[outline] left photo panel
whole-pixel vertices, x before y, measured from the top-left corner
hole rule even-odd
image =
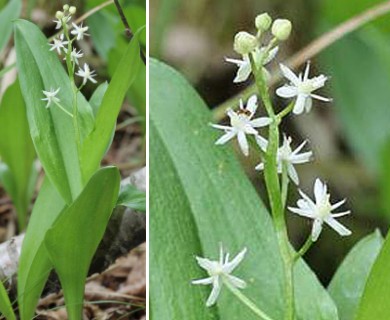
[[[147,175],[146,162],[147,146],[146,95],[147,27],[147,0],[24,1],[20,0],[0,0],[0,319],[14,320],[49,319],[122,319],[137,320],[146,319],[146,259]]]

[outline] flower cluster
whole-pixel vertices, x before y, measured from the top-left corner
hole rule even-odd
[[[255,117],[258,109],[257,95],[252,95],[244,107],[244,102],[240,100],[238,110],[228,109],[227,114],[231,125],[210,124],[214,128],[225,132],[214,144],[221,145],[236,138],[241,151],[245,156],[249,156],[249,138],[265,160],[274,158],[276,167],[270,170],[282,175],[282,185],[287,186],[290,179],[297,186],[300,182],[295,165],[307,163],[313,159],[313,151],[304,151],[308,141],[301,142],[294,150],[292,138],[284,134],[281,146],[278,148],[279,125],[283,118],[291,112],[296,115],[311,111],[314,99],[326,102],[332,101],[314,92],[323,87],[329,78],[324,75],[310,77],[310,63],[308,62],[303,73],[297,75],[285,65],[280,64],[281,73],[287,79],[287,83],[276,89],[275,94],[280,97],[293,100],[278,115],[274,111],[269,94],[269,88],[267,84],[271,73],[264,67],[275,58],[279,50],[280,43],[288,39],[292,29],[291,22],[285,19],[277,19],[273,21],[269,15],[265,13],[256,17],[255,24],[257,31],[255,35],[242,31],[238,32],[234,39],[234,49],[240,58],[224,58],[227,62],[235,64],[238,68],[236,75],[232,82],[238,83],[246,81],[252,74],[255,78],[257,87],[268,115],[267,117]],[[345,203],[345,199],[332,205],[326,184],[317,178],[314,185],[314,201],[299,189],[302,198],[297,203],[297,207],[288,207],[289,211],[313,220],[312,230],[308,239],[312,243],[317,241],[324,223],[328,225],[342,236],[348,236],[352,233],[335,219],[351,213],[349,211],[337,213],[332,212]],[[193,281],[194,284],[210,284],[214,287],[207,303],[208,307],[214,303],[221,289],[221,284],[227,282],[231,287],[240,289],[244,287],[244,281],[231,280],[230,271],[244,258],[245,249],[229,264],[228,255],[224,261],[222,249],[219,261],[212,261],[197,257],[198,264],[209,273],[210,278]],[[269,140],[262,136],[258,130],[263,127],[269,127]],[[263,161],[256,166],[255,170],[267,170],[267,165]],[[281,203],[286,201],[287,191],[279,190]],[[267,30],[271,32],[271,37],[263,37]]]
[[[74,22],[71,21],[77,10],[75,6],[63,5],[63,11],[57,11],[55,15],[56,19],[52,21],[55,23],[55,29],[61,31],[53,40],[50,44],[50,51],[56,51],[59,55],[63,55],[66,62],[68,71],[72,78],[74,74],[82,79],[82,84],[79,90],[89,81],[96,83],[95,77],[96,75],[95,71],[91,70],[90,66],[86,62],[81,68],[79,61],[84,55],[84,53],[73,46],[76,41],[83,40],[85,36],[89,36],[88,32],[88,27],[82,24],[78,25]],[[43,100],[47,101],[47,109],[53,103],[60,106],[60,100],[57,96],[61,88],[56,89],[51,89],[47,91],[43,91],[44,96]],[[74,72],[77,65],[78,71]]]

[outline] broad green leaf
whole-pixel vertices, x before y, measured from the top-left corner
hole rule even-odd
[[[77,197],[82,188],[83,183],[73,124],[73,120],[56,106],[51,106],[49,109],[45,108],[45,103],[41,100],[43,96],[42,90],[61,88],[59,95],[62,104],[70,113],[72,109],[72,91],[69,79],[58,57],[53,51],[49,51],[48,41],[36,25],[24,20],[17,20],[15,24],[15,41],[17,56],[17,63],[22,91],[27,107],[27,112],[31,136],[40,160],[48,177],[68,204]],[[81,141],[90,133],[94,125],[94,119],[92,109],[80,92],[77,97],[79,112],[79,118]]]
[[[146,212],[146,193],[138,189],[134,186],[130,184],[126,184],[121,190],[117,201],[117,205],[120,205],[125,206],[132,209]]]
[[[377,231],[372,234],[367,236],[354,246],[351,251],[346,257],[338,269],[331,282],[328,287],[328,291],[338,307],[338,309],[340,320],[351,320],[355,319],[356,314],[359,302],[363,292],[366,281],[375,260],[378,255],[383,243],[383,239],[379,231]]]
[[[340,120],[348,142],[357,156],[373,172],[379,176],[380,154],[384,145],[390,138],[390,128],[388,124],[390,120],[390,90],[390,46],[387,39],[370,27],[343,38],[324,52],[323,57],[326,67],[326,73],[332,76],[331,87],[336,111]],[[348,57],[343,60],[339,57]]]
[[[8,320],[16,320],[16,317],[13,310],[12,305],[6,290],[3,283],[0,280],[0,317],[3,316]]]
[[[64,294],[69,319],[74,320],[81,319],[83,303],[85,281],[92,258],[102,238],[118,196],[120,180],[119,170],[114,167],[110,167],[101,169],[93,176],[75,202],[63,211],[53,226],[47,233],[45,239],[45,245],[55,269],[60,279]]]
[[[103,98],[108,87],[108,83],[106,81],[98,86],[91,97],[89,102],[92,108],[94,115],[95,116],[96,116],[101,105]]]
[[[390,319],[390,309],[388,304],[388,300],[390,295],[390,267],[389,269],[390,261],[390,232],[388,234],[377,258],[374,263],[365,286],[363,294],[357,312],[356,320],[369,320],[373,319],[378,320],[386,320]]]
[[[0,107],[0,155],[9,168],[13,181],[13,187],[7,189],[11,196],[17,210],[19,226],[22,231],[25,227],[27,222],[27,213],[32,194],[30,188],[31,179],[35,177],[33,164],[35,157],[35,151],[30,137],[28,124],[26,114],[26,107],[20,89],[19,83],[17,80],[13,85],[8,88],[3,97]]]
[[[52,268],[48,255],[43,243],[46,232],[51,227],[58,216],[65,206],[65,202],[56,189],[46,177],[34,206],[23,243],[19,264],[18,275],[18,300],[21,320],[32,320],[39,299],[48,276]]]
[[[232,151],[225,147],[217,147],[213,144],[219,135],[209,126],[211,113],[196,93],[178,73],[161,63],[150,60],[150,161],[151,169],[150,184],[151,200],[150,238],[151,261],[150,265],[151,311],[153,319],[211,319],[215,318],[230,319],[237,317],[248,320],[257,318],[224,290],[216,308],[208,309],[203,305],[211,288],[201,288],[190,285],[190,280],[207,276],[196,264],[194,255],[217,259],[220,242],[233,254],[245,247],[249,248],[247,256],[235,274],[249,282],[244,293],[275,319],[282,319],[284,310],[282,263],[271,218],[239,164]],[[307,266],[300,262],[295,271],[298,320],[337,319],[337,309],[328,294]]]
[[[135,35],[124,54],[114,75],[107,89],[96,117],[96,121],[94,129],[86,138],[82,147],[82,161],[84,178],[85,182],[97,169],[105,153],[113,131],[116,125],[116,120],[121,108],[125,95],[135,79],[140,65],[139,50],[137,35]]]
[[[0,53],[4,48],[8,41],[11,35],[12,31],[12,24],[13,20],[18,18],[21,12],[22,6],[22,1],[20,0],[10,0],[7,5],[8,6],[4,7],[0,13]]]

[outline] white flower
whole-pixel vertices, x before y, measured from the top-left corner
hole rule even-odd
[[[70,55],[71,61],[78,65],[79,65],[79,63],[78,59],[82,58],[84,54],[83,54],[81,50],[79,51],[78,52],[76,48],[73,48],[73,49]],[[66,57],[63,59],[66,60]]]
[[[71,34],[75,35],[78,41],[83,39],[84,37],[84,35],[88,35],[86,36],[90,35],[85,32],[88,30],[88,27],[83,27],[83,26],[81,23],[80,26],[78,26],[74,23],[72,23],[72,24],[74,28],[71,32]]]
[[[212,285],[212,289],[211,293],[207,299],[206,306],[209,307],[215,304],[218,297],[221,291],[224,281],[228,282],[232,286],[237,288],[242,289],[246,287],[246,282],[232,275],[231,274],[244,258],[247,250],[245,247],[240,253],[239,252],[236,256],[232,261],[229,261],[229,252],[224,257],[223,249],[221,245],[220,252],[219,261],[214,261],[204,258],[196,257],[197,262],[199,266],[206,270],[209,276],[208,278],[201,279],[192,281],[192,284]]]
[[[287,168],[288,175],[295,184],[299,185],[299,179],[298,174],[294,166],[296,164],[301,164],[309,162],[311,160],[313,153],[311,151],[300,153],[300,152],[306,144],[307,140],[302,143],[293,151],[291,147],[292,138],[284,136],[284,140],[282,146],[278,149],[277,153],[277,157],[278,173],[282,173],[284,163]],[[257,170],[264,170],[264,163],[261,163],[254,168]],[[265,151],[268,143],[264,143],[260,144],[258,141],[259,146]]]
[[[328,78],[326,76],[322,75],[309,79],[310,64],[308,61],[303,77],[300,73],[298,77],[287,67],[280,63],[280,67],[283,74],[291,83],[283,86],[277,89],[276,92],[277,95],[284,98],[288,98],[297,97],[293,110],[293,114],[300,114],[304,112],[304,111],[309,112],[312,106],[312,98],[327,102],[332,100],[319,95],[311,93],[324,86]]]
[[[98,82],[94,79],[95,75],[95,71],[91,71],[89,65],[85,63],[84,66],[84,70],[80,67],[76,75],[83,78],[83,84],[84,86],[89,79],[92,83],[96,83]]]
[[[315,203],[305,194],[300,189],[299,191],[302,197],[297,203],[298,207],[299,208],[289,207],[290,211],[299,215],[313,219],[314,221],[312,229],[312,240],[316,241],[320,234],[324,222],[327,224],[342,236],[347,236],[351,234],[351,231],[338,222],[335,218],[341,217],[350,213],[350,211],[335,213],[331,212],[345,203],[345,199],[332,205],[330,202],[330,196],[327,192],[327,186],[318,179],[316,179],[314,189]]]
[[[66,47],[64,46],[68,44],[68,41],[64,41],[64,34],[60,34],[56,39],[55,37],[52,44],[50,44],[51,48],[50,51],[57,50],[57,53],[60,54],[61,54],[61,49],[63,49],[66,53]]]
[[[220,129],[225,131],[225,134],[218,139],[215,144],[219,145],[224,144],[236,136],[241,150],[244,155],[248,157],[249,151],[249,147],[246,135],[247,134],[258,136],[258,132],[255,128],[263,127],[268,125],[273,121],[267,117],[263,117],[252,119],[257,109],[257,99],[256,95],[252,95],[248,100],[246,108],[244,108],[242,99],[240,102],[240,108],[236,112],[230,109],[226,112],[230,119],[231,126],[228,126],[212,124],[214,128]]]
[[[236,76],[233,81],[234,83],[238,83],[246,81],[249,77],[252,71],[249,56],[246,54],[242,56],[242,60],[238,59],[225,58],[225,61],[236,64],[238,68]],[[260,68],[260,65],[265,66],[274,59],[278,51],[278,46],[269,51],[266,57],[264,57],[265,51],[266,50],[263,46],[262,48],[256,48],[253,53],[255,65]],[[267,78],[269,77],[269,73],[264,67],[262,72],[265,72]]]
[[[46,108],[49,108],[52,103],[54,103],[56,104],[60,102],[60,100],[57,96],[60,90],[60,88],[59,88],[56,90],[54,90],[53,88],[49,90],[51,91],[46,91],[42,90],[42,91],[46,98],[43,98],[40,100],[47,101]]]

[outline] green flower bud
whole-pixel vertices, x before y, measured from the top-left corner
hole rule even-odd
[[[257,29],[263,31],[265,31],[269,29],[271,25],[272,21],[272,19],[269,15],[268,13],[262,13],[255,18],[255,24]]]
[[[71,6],[69,9],[69,13],[73,15],[76,13],[76,7],[75,6]]]
[[[258,43],[256,37],[252,35],[247,32],[241,31],[236,34],[234,40],[234,50],[238,53],[242,55],[247,54],[255,50],[258,45]]]
[[[64,13],[61,11],[57,11],[55,17],[60,20],[64,17]]]
[[[283,41],[287,39],[290,35],[292,29],[292,25],[290,21],[286,19],[279,19],[275,20],[272,26],[272,33],[278,40]]]
[[[69,10],[69,6],[70,5],[66,4],[63,6],[63,9],[65,12]]]

